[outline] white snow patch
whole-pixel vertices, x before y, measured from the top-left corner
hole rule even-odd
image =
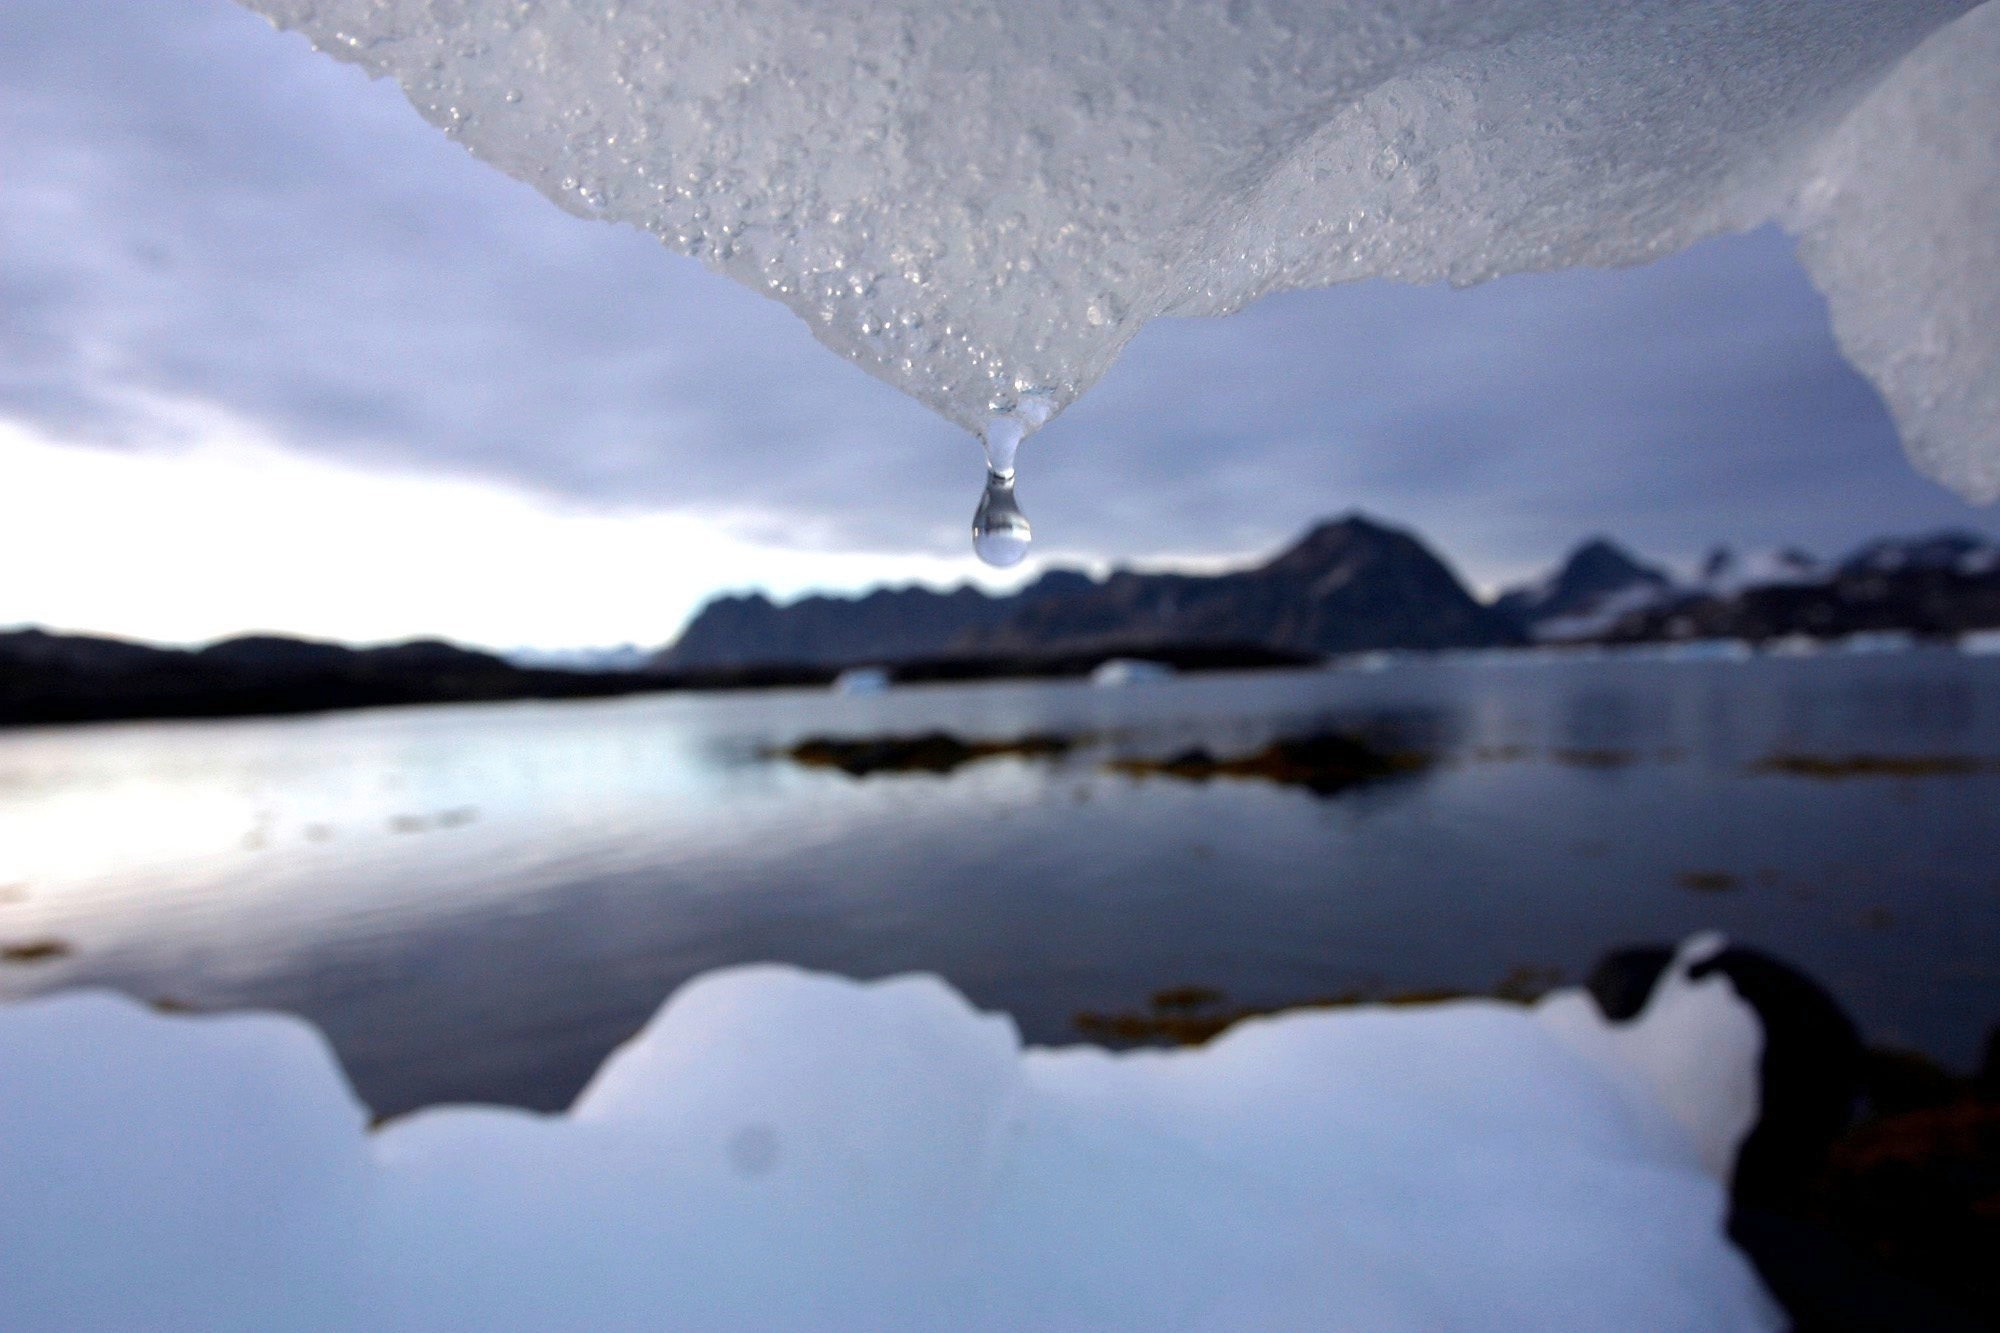
[[[1586,639],[1607,633],[1628,617],[1669,603],[1682,595],[1675,587],[1644,583],[1635,583],[1595,599],[1586,609],[1570,615],[1555,617],[1535,623],[1531,629],[1531,637],[1539,643],[1560,643]]]
[[[1021,1051],[1010,1020],[980,1013],[933,977],[863,984],[771,965],[716,972],[689,983],[603,1069],[567,1115],[446,1106],[370,1133],[318,1034],[284,1017],[172,1017],[104,993],[68,993],[0,1009],[0,1283],[9,1329],[159,1328],[1178,1329],[1773,1329],[1781,1323],[1746,1263],[1724,1240],[1722,1173],[1742,1131],[1758,1044],[1726,982],[1670,980],[1638,1023],[1612,1030],[1574,993],[1530,1010],[1490,1002],[1297,1013],[1246,1023],[1201,1050],[1112,1054],[1090,1048]]]
[[[1726,548],[1719,548],[1710,553],[1690,584],[1695,591],[1714,597],[1735,597],[1750,588],[1772,586],[1805,586],[1826,582],[1834,572],[1825,563],[1795,548],[1760,549],[1739,553]]]
[[[1228,312],[1267,292],[1370,277],[1470,283],[1511,271],[1647,262],[1714,234],[1779,219],[1796,232],[1850,357],[1882,387],[1918,465],[1975,498],[2000,496],[2000,203],[2000,6],[1964,0],[1821,0],[1814,3],[1377,0],[1302,5],[1286,0],[960,0],[831,5],[799,0],[590,3],[585,0],[245,0],[336,56],[398,81],[420,112],[478,154],[581,215],[629,222],[792,307],[829,347],[970,429],[1028,400],[1057,412],[1095,382],[1149,318]]]
[[[1764,1035],[1757,1015],[1719,971],[1694,982],[1687,969],[1719,954],[1727,942],[1715,934],[1702,934],[1684,943],[1638,1018],[1625,1025],[1607,1025],[1587,993],[1569,989],[1546,998],[1538,1005],[1540,1019],[1575,1051],[1589,1059],[1618,1084],[1641,1114],[1664,1111],[1685,1134],[1707,1169],[1718,1179],[1728,1179],[1741,1144],[1756,1122],[1760,1108],[1759,1072]]]

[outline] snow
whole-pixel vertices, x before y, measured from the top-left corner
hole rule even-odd
[[[1827,581],[1835,571],[1811,555],[1795,548],[1762,548],[1740,553],[1725,547],[1719,547],[1709,553],[1692,581],[1692,589],[1709,596],[1734,597],[1753,587],[1813,585]]]
[[[1538,642],[1557,643],[1586,639],[1607,633],[1627,617],[1666,604],[1680,595],[1676,587],[1645,583],[1635,583],[1596,599],[1587,610],[1538,622],[1531,627],[1531,637]]]
[[[758,0],[509,3],[501,0],[246,0],[332,54],[397,81],[421,113],[476,153],[580,215],[629,222],[792,307],[827,346],[972,430],[1020,406],[1024,431],[1086,391],[1149,318],[1229,312],[1267,292],[1369,277],[1471,283],[1510,271],[1646,262],[1708,236],[1777,219],[1796,233],[1849,355],[1882,388],[1918,464],[1973,497],[2000,496],[2000,230],[1991,225],[1999,189],[2000,7],[1963,0],[1823,0],[1809,5],[1694,0],[1668,5],[1607,5],[1598,0],[1358,0],[1312,5],[1286,0],[886,0],[865,6]]]
[[[1962,574],[1977,576],[2000,567],[2000,545],[1974,532],[1948,530],[1912,537],[1879,539],[1863,545],[1840,563],[1841,572],[1849,574],[1891,574],[1911,570],[1955,571]]]
[[[635,644],[627,643],[612,646],[567,648],[521,647],[500,654],[511,664],[527,668],[551,668],[587,672],[643,672],[651,663],[655,652]]]
[[[1781,1323],[1750,1269],[1723,1238],[1724,1174],[1755,1109],[1757,1022],[1723,977],[1685,979],[1709,942],[1691,944],[1644,1014],[1615,1029],[1577,991],[1530,1009],[1483,1001],[1286,1014],[1243,1024],[1201,1050],[1022,1050],[1008,1018],[978,1012],[935,977],[862,983],[770,965],[723,970],[691,981],[605,1065],[568,1114],[548,1116],[492,1107],[436,1107],[370,1132],[323,1039],[291,1018],[167,1015],[105,993],[64,993],[0,1009],[0,1285],[9,1329],[311,1328],[1202,1329],[1772,1329]]]
[[[1638,1018],[1628,1025],[1606,1024],[1586,992],[1567,991],[1543,1001],[1540,1018],[1567,1043],[1614,1079],[1636,1108],[1664,1110],[1696,1148],[1705,1167],[1717,1178],[1728,1178],[1738,1148],[1754,1126],[1760,1103],[1758,1072],[1763,1046],[1762,1028],[1753,1010],[1735,1000],[1733,988],[1718,972],[1692,982],[1686,970],[1721,953],[1728,943],[1717,933],[1703,933],[1686,942]]]

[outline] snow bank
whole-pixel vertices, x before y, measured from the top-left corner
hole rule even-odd
[[[398,81],[421,112],[476,153],[578,213],[633,223],[795,309],[827,346],[971,429],[1023,401],[1059,410],[1096,381],[1143,322],[1164,314],[1222,314],[1268,291],[1376,276],[1467,283],[1515,270],[1645,262],[1712,234],[1778,218],[1797,233],[1850,356],[1883,388],[1918,464],[1973,497],[2000,496],[2000,143],[2000,6],[1963,0],[1817,0],[1813,3],[1381,0],[1299,4],[1288,0],[883,0],[869,4],[726,0],[701,5],[583,0],[246,0],[331,53]]]
[[[1719,974],[1691,984],[1677,967],[1635,1024],[1609,1028],[1579,992],[1530,1010],[1491,1003],[1299,1013],[1247,1023],[1197,1052],[1022,1051],[1008,1019],[979,1013],[935,978],[861,984],[769,965],[716,972],[686,985],[560,1117],[476,1106],[432,1109],[369,1134],[324,1042],[299,1022],[270,1016],[172,1017],[99,992],[55,996],[0,1009],[0,1285],[9,1329],[295,1328],[1212,1329],[1769,1329],[1780,1320],[1722,1230],[1725,1169],[1755,1109],[1756,1021]]]

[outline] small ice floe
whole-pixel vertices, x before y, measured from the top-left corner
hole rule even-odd
[[[1759,1121],[1760,1022],[1707,939],[1660,961],[1622,1022],[1583,991],[1558,992],[1533,1008],[1475,999],[1422,1007],[1300,1011],[1244,1022],[1198,1050],[1023,1050],[1010,1019],[980,1012],[935,977],[858,982],[770,965],[717,971],[686,984],[560,1116],[489,1107],[435,1107],[371,1132],[323,1037],[299,1020],[268,1015],[170,1016],[100,991],[53,995],[0,1009],[0,1280],[8,1328],[397,1329],[425,1328],[910,1329],[1776,1330],[1784,1320],[1724,1230],[1730,1171]]]
[[[1959,636],[1957,646],[1960,652],[1975,655],[2000,655],[2000,629],[1988,629],[1966,633]]]
[[[1090,674],[1091,684],[1102,687],[1121,687],[1160,682],[1171,678],[1176,674],[1170,665],[1150,660],[1127,658],[1113,658],[1100,663]]]
[[[840,695],[870,695],[885,692],[891,687],[892,680],[887,668],[869,666],[851,668],[840,672],[832,683],[831,688],[834,693]]]

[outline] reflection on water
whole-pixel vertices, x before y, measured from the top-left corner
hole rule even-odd
[[[1068,683],[903,688],[877,695],[783,693],[402,710],[301,719],[107,726],[0,734],[0,945],[34,953],[0,962],[0,997],[89,982],[196,1008],[255,1005],[302,1012],[328,1031],[366,1099],[385,1113],[458,1098],[557,1107],[681,979],[716,965],[771,958],[858,975],[934,970],[1044,1043],[1080,1040],[1076,1016],[1133,1013],[1172,988],[1207,988],[1246,1009],[1324,996],[1486,988],[1524,968],[1575,979],[1604,948],[1716,926],[1800,961],[1845,997],[1876,1039],[1916,1045],[1962,1066],[2000,1011],[2000,769],[2000,661],[1926,652],[1897,657],[1725,663],[1467,661],[1401,664],[1387,671],[1187,678],[1121,691]],[[1339,732],[1433,762],[1329,797],[1218,771],[1199,782],[1148,776],[1146,764],[1193,752],[1246,756],[1280,738]],[[1056,735],[1086,738],[1067,750],[988,755],[941,773],[849,772],[773,756],[806,737],[916,736],[933,730],[981,740]],[[1848,765],[1827,775],[1773,756]]]

